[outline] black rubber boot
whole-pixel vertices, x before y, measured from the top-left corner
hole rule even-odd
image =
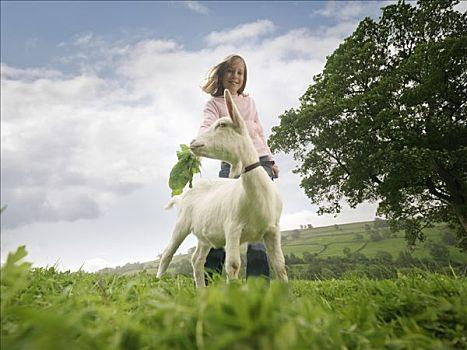
[[[260,243],[253,244],[249,244],[247,251],[247,264],[246,271],[247,279],[250,277],[263,277],[269,280],[270,278],[270,270],[269,263],[264,244]]]
[[[212,280],[214,274],[222,274],[223,269],[225,260],[225,250],[222,248],[212,248],[209,252],[204,266],[205,270],[205,284],[208,285],[208,281]]]

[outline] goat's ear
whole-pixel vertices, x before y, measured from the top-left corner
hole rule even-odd
[[[232,97],[231,94],[228,89],[224,89],[224,97],[226,104],[228,113],[234,124],[235,125],[240,126],[241,124],[239,118],[241,118],[235,105]]]

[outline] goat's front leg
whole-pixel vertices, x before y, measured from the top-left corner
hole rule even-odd
[[[269,229],[264,236],[264,241],[269,258],[272,266],[275,272],[278,279],[287,283],[288,279],[287,274],[285,266],[285,261],[281,246],[281,236],[280,232],[279,227],[275,226]]]
[[[198,240],[198,244],[196,249],[192,256],[191,261],[192,263],[194,279],[195,279],[196,288],[205,287],[204,266],[207,256],[211,247],[208,245]]]
[[[238,278],[241,266],[240,249],[240,239],[241,229],[234,230],[226,231],[226,247],[225,245],[226,257],[225,268],[228,279],[230,281]]]

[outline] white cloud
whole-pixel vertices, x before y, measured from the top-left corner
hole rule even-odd
[[[454,10],[458,11],[462,13],[466,13],[467,11],[467,2],[465,1],[460,1],[460,3],[458,3],[458,4],[454,6]]]
[[[355,219],[357,216],[359,221],[373,221],[376,216],[376,204],[364,203],[360,204],[357,208],[353,209],[343,202],[342,203],[342,211],[336,216],[330,214],[318,215],[315,210],[308,210],[306,209],[290,213],[284,213],[281,217],[281,230],[291,230],[300,228],[300,225],[307,224],[311,224],[315,227],[327,226],[333,224],[344,224],[358,221]]]
[[[293,213],[288,214],[284,214],[281,216],[281,220],[280,224],[281,230],[289,230],[296,229],[300,228],[300,225],[305,224],[313,224],[314,218],[315,220],[316,213],[308,210],[301,210],[301,211]]]
[[[215,31],[209,34],[205,37],[205,41],[210,45],[229,45],[239,43],[247,39],[256,38],[263,35],[274,32],[275,26],[271,21],[267,20],[257,20],[259,21],[239,25],[233,28],[222,31]]]
[[[75,38],[74,43],[75,45],[79,46],[83,46],[91,44],[96,41],[94,40],[96,39],[93,33],[88,33],[80,35],[79,35]]]
[[[326,1],[323,8],[313,11],[310,15],[312,18],[317,17],[324,17],[342,21],[354,20],[355,19],[361,20],[365,16],[369,16],[377,19],[381,13],[381,8],[396,2],[397,1]]]
[[[133,57],[149,53],[150,54],[157,54],[157,53],[173,51],[178,49],[182,49],[182,46],[172,40],[162,40],[146,39],[138,42],[132,49],[132,55]]]
[[[75,34],[70,40],[60,42],[56,47],[62,48],[77,47],[81,48],[100,47],[106,44],[105,39],[100,36],[94,34],[93,32],[87,31],[88,32],[83,32]]]
[[[143,40],[139,34],[122,33],[123,39],[113,42],[107,40],[91,32],[85,32],[74,35],[70,40],[64,41],[58,44],[56,47],[62,49],[63,55],[53,58],[53,65],[57,63],[73,70],[78,70],[84,74],[91,75],[95,75],[100,74],[106,70],[108,74],[115,67],[116,61],[128,54],[129,50],[134,46],[133,43]]]
[[[3,79],[10,79],[31,81],[40,78],[49,78],[49,79],[62,77],[63,73],[57,70],[46,69],[42,68],[33,68],[19,69],[6,65],[2,63],[0,66],[0,74]]]
[[[185,7],[195,12],[202,14],[207,14],[210,12],[209,9],[198,1],[184,1],[181,3],[183,3]]]
[[[164,178],[169,163],[166,157],[155,156],[171,143],[162,130],[165,124],[164,120],[155,117],[153,108],[144,103],[137,103],[141,96],[134,96],[131,91],[123,90],[115,82],[92,76],[79,75],[71,78],[52,79],[46,78],[31,80],[31,76],[21,80],[10,76],[2,79],[2,203],[9,203],[8,212],[2,218],[2,226],[8,227],[42,221],[75,220],[82,218],[95,218],[117,198],[150,181]],[[25,77],[27,72],[21,72],[16,77]]]
[[[102,269],[110,266],[109,262],[107,260],[100,258],[91,258],[93,259],[86,260],[83,265],[82,270],[88,272],[96,272]]]

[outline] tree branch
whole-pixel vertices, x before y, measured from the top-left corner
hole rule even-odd
[[[370,175],[370,179],[371,179],[378,184],[382,184],[383,182],[375,175]]]
[[[345,172],[349,175],[351,175],[351,174],[348,168],[343,164],[342,164],[340,160],[329,151],[328,150],[324,148],[323,151],[329,156],[336,161],[339,166],[343,168]]]
[[[447,204],[449,204],[452,202],[452,198],[448,195],[444,193],[439,191],[435,186],[431,177],[428,177],[425,182],[426,185],[430,193],[432,194]]]

